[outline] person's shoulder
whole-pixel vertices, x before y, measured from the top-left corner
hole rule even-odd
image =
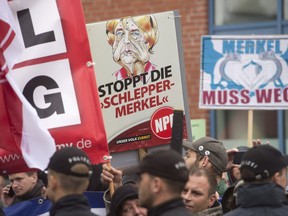
[[[175,216],[179,215],[184,216],[191,216],[191,213],[184,207],[177,207],[179,208],[174,208],[174,209],[163,213],[163,214],[160,215],[162,216]]]
[[[259,207],[245,208],[239,207],[237,208],[232,210],[224,214],[224,216],[243,216],[243,215],[247,216],[262,215],[262,214],[257,214],[257,212],[259,213],[259,211],[258,210],[262,208],[263,207]]]
[[[77,216],[99,216],[99,215],[92,212],[73,212],[75,213],[69,212],[59,212],[54,215],[55,216],[72,216],[70,215]]]
[[[288,215],[288,207],[287,205],[283,205],[283,206],[276,208],[275,207],[261,206],[250,208],[237,208],[223,215],[226,216],[243,216],[243,215],[247,216],[262,215],[266,214],[276,216],[283,216]]]
[[[2,208],[0,208],[0,216],[5,216],[5,214]]]
[[[238,207],[237,209],[235,209],[224,214],[223,216],[239,216],[242,215],[240,216],[244,215],[242,211],[242,209],[241,211]]]
[[[100,216],[98,214],[90,212],[92,213],[91,214],[87,216]],[[85,214],[85,216],[86,216],[86,215]]]
[[[279,213],[280,212],[286,213],[283,215],[288,215],[288,203],[284,203],[286,204],[283,204],[281,208],[278,209]]]

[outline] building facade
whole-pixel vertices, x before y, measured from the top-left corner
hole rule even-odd
[[[230,148],[243,145],[247,145],[247,133],[248,111],[230,110],[206,110],[198,108],[199,98],[200,62],[201,35],[221,35],[284,34],[288,32],[288,0],[184,0],[151,0],[145,1],[135,0],[131,1],[123,0],[82,0],[86,23],[90,23],[107,20],[120,17],[162,12],[172,10],[178,10],[181,16],[182,39],[186,74],[186,81],[191,119],[206,119],[206,123],[207,135],[223,140],[227,148]],[[274,110],[270,111],[260,110],[253,112],[254,116],[253,121],[253,137],[262,139],[264,142],[269,141],[273,145],[279,148],[282,152],[286,152],[286,134],[288,134],[288,128],[285,124],[288,120],[287,114],[285,110],[278,111]]]

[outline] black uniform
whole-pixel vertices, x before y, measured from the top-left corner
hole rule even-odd
[[[191,216],[191,214],[186,208],[183,202],[183,200],[182,198],[178,198],[164,203],[160,205],[155,207],[148,210],[148,216],[187,216]]]
[[[227,216],[252,216],[256,215],[267,216],[283,216],[288,215],[288,208],[287,201],[285,195],[284,189],[277,185],[272,183],[268,183],[266,184],[250,184],[244,185],[239,187],[237,194],[237,208],[224,215]]]
[[[55,203],[53,205],[50,211],[50,216],[94,216],[97,214],[92,213],[90,209],[90,207],[88,201],[84,195],[69,195],[60,199]]]

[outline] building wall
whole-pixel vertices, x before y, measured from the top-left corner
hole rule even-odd
[[[200,67],[200,53],[201,35],[208,35],[208,0],[149,0],[145,1],[137,0],[82,0],[82,2],[86,23],[89,23],[127,16],[132,16],[145,14],[162,12],[172,10],[178,10],[181,16],[182,39],[183,45],[187,87],[190,112],[190,118],[193,119],[206,118],[206,126],[208,136],[209,134],[209,114],[208,110],[198,109],[199,93]]]

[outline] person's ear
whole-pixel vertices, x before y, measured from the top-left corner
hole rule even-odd
[[[209,208],[212,207],[217,199],[215,192],[214,194],[210,195],[209,200]]]
[[[201,161],[201,167],[205,167],[204,168],[208,166],[209,161],[209,157],[208,156],[204,156],[202,160]]]
[[[36,183],[38,179],[38,175],[37,172],[34,172],[31,176],[32,180],[33,178],[33,183]]]
[[[281,182],[281,176],[279,172],[277,172],[273,175],[272,179],[277,185],[281,185],[280,180]]]
[[[162,182],[161,178],[157,177],[154,177],[152,181],[152,190],[154,193],[158,193],[160,190],[161,192],[161,190],[163,186],[163,180]]]
[[[48,177],[48,187],[51,188],[51,189],[53,192],[56,187],[57,189],[58,183],[57,179],[55,175],[49,174]]]

